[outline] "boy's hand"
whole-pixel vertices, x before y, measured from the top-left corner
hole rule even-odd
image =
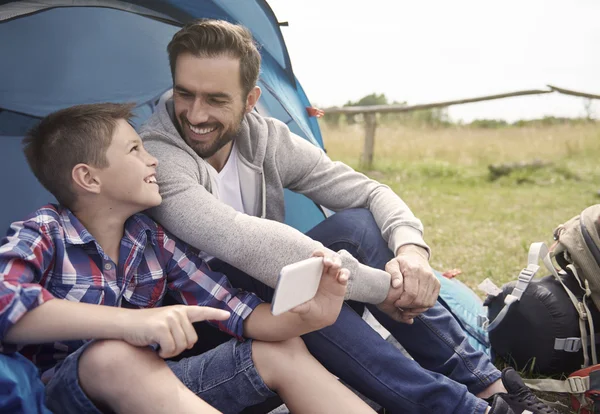
[[[332,324],[336,321],[344,301],[349,276],[349,272],[346,268],[341,268],[341,261],[340,257],[336,255],[332,257],[326,255],[321,251],[315,251],[312,256],[315,257],[323,257],[324,266],[318,290],[314,298],[307,302],[292,309],[291,312],[297,313],[301,318],[305,322],[311,326],[316,330]]]
[[[178,355],[186,349],[191,349],[198,339],[197,335],[192,323],[208,320],[227,320],[230,316],[230,312],[214,308],[198,306],[176,305],[149,309],[132,310],[128,312],[123,325],[123,340],[134,346],[145,346],[157,344],[161,347],[158,353],[161,358],[168,358]]]

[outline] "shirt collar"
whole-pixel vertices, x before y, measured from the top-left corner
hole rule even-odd
[[[88,231],[71,210],[62,206],[59,212],[61,221],[65,235],[65,241],[70,244],[77,245],[86,244],[92,242],[96,242],[95,238]],[[125,236],[130,238],[135,244],[140,244],[144,232],[152,244],[156,244],[157,238],[157,224],[147,216],[143,214],[135,214],[128,219],[125,223],[125,227],[124,232]]]

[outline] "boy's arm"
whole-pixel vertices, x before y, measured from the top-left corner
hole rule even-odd
[[[327,257],[321,250],[312,255],[323,257],[324,269],[317,293],[314,298],[290,311],[278,316],[273,316],[270,311],[270,306],[266,304],[259,305],[244,322],[244,336],[265,341],[281,341],[302,335],[332,325],[336,321],[343,303],[349,276],[347,269],[340,269],[341,263],[339,256]]]
[[[197,250],[160,229],[159,242],[163,251],[162,264],[167,276],[167,286],[170,294],[180,303],[187,305],[201,305],[224,310],[230,312],[231,316],[225,321],[208,321],[219,329],[239,339],[244,336],[244,321],[262,302],[256,295],[232,287],[225,274],[212,271],[200,257]]]
[[[116,338],[121,313],[118,309],[71,302],[54,298],[51,293],[40,284],[45,274],[55,260],[55,247],[51,235],[52,230],[33,219],[13,223],[7,237],[0,248],[0,341],[10,344],[31,344],[65,340],[96,338]]]
[[[35,344],[59,341],[90,339],[120,339],[137,346],[156,344],[160,346],[159,356],[166,358],[174,356],[193,346],[198,338],[191,323],[208,319],[223,320],[229,318],[229,313],[216,309],[201,307],[172,306],[154,309],[126,309],[54,299],[52,295],[39,284],[48,269],[56,259],[53,241],[48,230],[34,221],[13,223],[11,231],[0,247],[0,349],[6,344],[15,345]]]
[[[55,298],[46,290],[39,283],[48,267],[54,258],[54,244],[48,232],[33,220],[12,223],[6,238],[2,240],[0,247],[0,343],[4,342],[7,332],[28,312]]]

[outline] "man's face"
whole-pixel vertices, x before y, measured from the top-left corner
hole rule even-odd
[[[126,210],[132,214],[160,204],[162,199],[159,193],[159,188],[155,177],[157,160],[146,151],[138,134],[125,120],[119,120],[116,128],[113,134],[112,141],[106,152],[108,167],[98,170],[97,174],[101,183],[101,195],[118,210]]]
[[[206,58],[199,58],[187,53],[179,56],[176,61],[176,68],[174,76],[174,108],[181,135],[190,147],[202,158],[210,158],[232,141],[238,131],[243,117],[246,112],[247,99],[244,95],[240,80],[240,63],[238,59],[227,56],[221,56]]]

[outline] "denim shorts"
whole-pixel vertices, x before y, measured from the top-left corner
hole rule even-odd
[[[177,361],[167,361],[168,365],[178,378],[193,392],[204,401],[223,413],[238,413],[246,407],[260,403],[275,395],[266,385],[255,368],[252,358],[252,339],[242,342],[232,339],[204,353]],[[49,408],[56,413],[75,414],[89,413],[100,414],[101,412],[86,395],[81,387],[78,377],[78,363],[80,357],[92,341],[67,357],[56,370],[46,387],[46,401]]]

